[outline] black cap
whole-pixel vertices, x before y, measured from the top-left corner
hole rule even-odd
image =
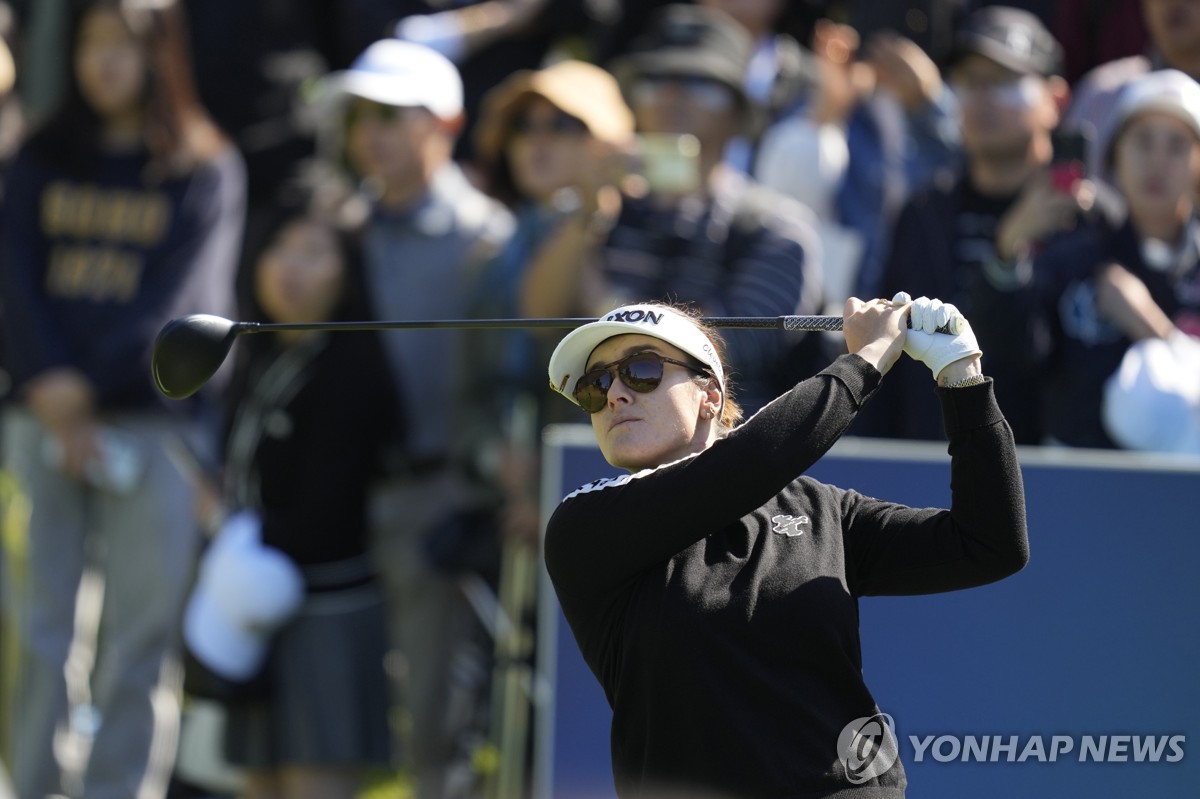
[[[645,32],[631,43],[628,53],[612,66],[614,71],[629,79],[643,75],[690,76],[709,78],[728,85],[744,98],[744,82],[754,45],[750,35],[734,20],[723,12],[708,7],[676,4],[663,7],[654,16]]]
[[[1062,50],[1058,42],[1037,16],[1025,10],[1003,6],[987,6],[970,14],[956,33],[950,59],[950,65],[971,53],[984,56],[1017,73],[1049,76],[1058,74],[1062,64]]]

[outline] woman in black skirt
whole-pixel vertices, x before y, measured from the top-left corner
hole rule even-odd
[[[389,697],[384,668],[386,631],[381,591],[367,557],[367,491],[398,408],[379,340],[373,333],[336,334],[303,332],[248,337],[241,345],[233,385],[234,403],[225,451],[225,494],[235,508],[255,510],[261,517],[263,544],[283,552],[301,569],[307,594],[298,614],[274,635],[264,669],[265,697],[229,705],[225,749],[229,761],[247,771],[247,798],[271,797],[354,798],[365,768],[391,762],[387,717]],[[328,221],[308,212],[284,213],[259,255],[250,264],[254,317],[270,322],[309,322],[368,317],[354,241]]]

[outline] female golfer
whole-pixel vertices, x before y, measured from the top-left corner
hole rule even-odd
[[[593,482],[568,495],[548,522],[544,554],[559,600],[585,659],[604,689],[613,711],[611,746],[617,792],[623,797],[903,797],[906,780],[889,732],[852,741],[855,757],[839,759],[839,737],[847,725],[880,712],[862,678],[857,596],[930,593],[984,584],[1016,572],[1028,561],[1023,492],[1011,430],[995,402],[971,328],[953,306],[899,294],[894,302],[847,300],[843,330],[849,352],[739,424],[718,336],[684,313],[658,304],[626,306],[565,336],[551,357],[551,387],[590,413],[596,438],[607,461],[631,474]],[[803,473],[838,439],[903,350],[926,363],[937,378],[952,460],[952,507],[948,510],[910,508],[818,482]],[[958,335],[931,332],[949,321]]]

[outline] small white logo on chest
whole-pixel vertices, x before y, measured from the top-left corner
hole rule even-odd
[[[798,516],[784,515],[776,515],[771,518],[773,525],[772,532],[785,535],[792,537],[798,536],[804,533],[807,528],[811,531],[810,520],[807,515]]]

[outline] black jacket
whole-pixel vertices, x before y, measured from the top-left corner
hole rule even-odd
[[[786,393],[704,452],[654,469],[588,484],[565,498],[548,522],[545,544],[546,565],[575,639],[613,708],[612,755],[617,792],[624,797],[682,791],[681,796],[902,798],[906,781],[900,762],[858,786],[850,781],[837,753],[838,736],[848,723],[879,711],[863,679],[857,598],[866,595],[935,593],[988,583],[1021,569],[1028,557],[1023,491],[1012,435],[992,396],[991,381],[971,388],[939,390],[952,459],[952,510],[909,508],[818,482],[802,474],[835,442],[880,381],[880,373],[860,358],[849,354]]]
[[[955,252],[956,224],[967,190],[964,177],[953,183],[932,183],[909,199],[895,225],[890,249],[876,297],[889,298],[902,289],[913,297],[926,296],[955,304],[967,317],[982,349],[984,373],[995,378],[997,399],[1013,429],[1018,444],[1040,444],[1043,434],[1040,410],[1041,383],[1050,340],[1045,317],[1041,315],[1029,281],[1028,263],[1021,274],[1013,275],[1011,267],[995,261],[982,267]],[[935,384],[927,366],[904,357],[895,365],[878,397],[851,432],[860,435],[939,440],[943,438],[941,420],[929,396]]]

